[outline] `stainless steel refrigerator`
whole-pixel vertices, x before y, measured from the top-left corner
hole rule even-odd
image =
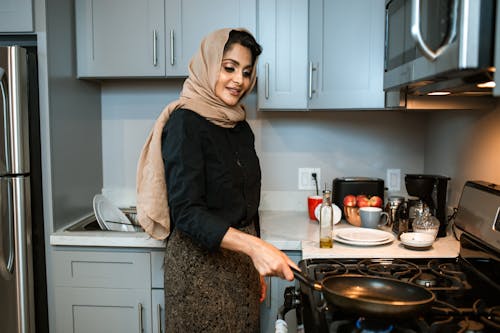
[[[36,48],[28,43],[28,47],[12,46],[0,46],[0,331],[4,333],[30,333],[47,331],[47,312],[45,266],[45,249],[44,245],[40,150]]]

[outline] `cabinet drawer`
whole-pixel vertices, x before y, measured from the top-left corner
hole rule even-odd
[[[54,268],[55,286],[89,287],[120,288],[147,289],[151,289],[151,284],[150,253],[123,253],[99,252],[55,251],[54,254]]]
[[[164,250],[160,251],[152,251],[151,253],[152,287],[153,288],[163,289],[164,287]]]
[[[92,288],[60,287],[56,287],[55,308],[55,332],[70,333],[112,333],[116,332],[125,333],[150,333],[151,322],[152,318],[151,303],[151,291],[142,289],[114,289]]]

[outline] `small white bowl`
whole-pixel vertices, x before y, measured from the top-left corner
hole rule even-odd
[[[400,238],[403,245],[408,248],[418,250],[425,250],[430,248],[435,240],[435,236],[431,234],[418,232],[409,232],[401,234]]]

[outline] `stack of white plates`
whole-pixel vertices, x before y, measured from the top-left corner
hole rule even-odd
[[[125,231],[132,232],[136,231],[136,229],[129,219],[128,219],[124,213],[103,195],[98,194],[94,196],[93,201],[93,206],[95,215],[99,225],[102,230],[119,231]]]
[[[390,243],[394,240],[394,236],[392,233],[376,229],[354,227],[352,228],[346,228],[340,229],[334,233],[334,240],[339,242],[351,245],[362,246],[373,246],[384,245]]]

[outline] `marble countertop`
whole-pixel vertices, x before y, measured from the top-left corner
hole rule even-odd
[[[437,238],[430,249],[426,250],[412,250],[408,249],[397,239],[390,243],[385,245],[373,246],[354,246],[341,243],[336,241],[331,249],[323,249],[319,248],[319,242],[308,240],[302,242],[302,259],[313,258],[343,258],[347,259],[364,258],[398,258],[402,259],[407,258],[454,258],[458,256],[460,246],[458,241],[453,236],[449,235],[447,237]]]
[[[343,244],[335,241],[332,249],[321,249],[318,242],[319,234],[318,223],[315,221],[310,221],[306,213],[285,211],[263,211],[261,214],[261,237],[282,250],[302,250],[302,259],[311,258],[377,258],[453,258],[459,256],[459,242],[451,235],[441,238],[437,238],[430,249],[421,251],[408,249],[397,239],[386,245],[362,247]],[[353,227],[344,220],[334,226],[334,234],[336,229]]]
[[[165,241],[156,240],[144,232],[130,232],[108,231],[67,231],[61,230],[50,235],[50,244],[60,246],[87,246],[110,247],[116,247],[161,248],[165,247]]]
[[[307,212],[287,211],[260,211],[261,238],[284,251],[302,251],[302,258],[380,258],[438,258],[457,257],[459,253],[459,243],[452,235],[442,238],[437,238],[430,250],[421,251],[406,249],[396,238],[392,243],[379,246],[363,247],[347,245],[335,241],[332,249],[320,249],[318,242],[318,222],[309,220]],[[150,248],[161,248],[165,247],[165,242],[154,239],[144,232],[85,231],[68,231],[62,230],[51,234],[50,239],[50,245],[69,246],[129,247]],[[352,227],[346,221],[342,221],[334,226],[334,231],[339,228]]]

